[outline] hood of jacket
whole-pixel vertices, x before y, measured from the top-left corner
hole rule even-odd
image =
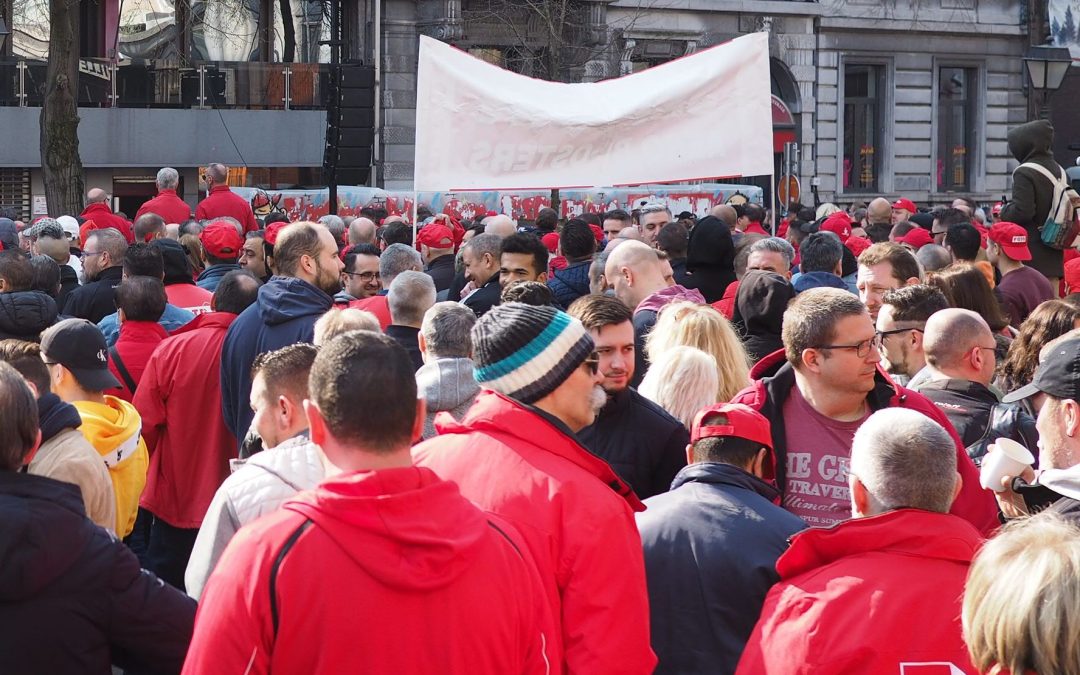
[[[668,304],[681,301],[687,301],[699,304],[705,304],[705,299],[701,292],[696,289],[688,289],[677,284],[657,291],[648,296],[640,302],[634,312],[649,311],[657,312]]]
[[[753,270],[746,273],[739,284],[735,305],[735,321],[742,324],[746,335],[780,336],[784,313],[789,303],[795,296],[795,292],[790,283],[781,275],[766,271]]]
[[[189,260],[182,245],[176,241],[164,238],[155,239],[151,244],[161,252],[164,265],[164,285],[181,284],[194,284]]]
[[[723,485],[745,489],[757,493],[771,502],[775,502],[779,497],[779,490],[774,486],[740,468],[729,464],[718,462],[696,462],[681,469],[672,482],[671,489],[675,489],[686,483],[697,483]]]
[[[778,559],[776,567],[781,579],[786,580],[829,564],[846,557],[872,552],[888,552],[920,558],[936,559],[969,564],[984,539],[969,522],[956,516],[915,509],[899,509],[870,517],[851,519],[826,528],[811,528],[793,536],[790,548]]]
[[[82,420],[78,411],[74,406],[61,400],[57,395],[50,392],[40,397],[37,401],[39,420],[39,425],[42,435],[41,442],[45,443],[66,429],[78,429],[82,424]]]
[[[242,268],[236,263],[222,263],[212,265],[204,269],[198,276],[197,281],[203,281],[208,279],[221,278],[231,271],[239,270]]]
[[[792,283],[795,292],[798,293],[815,288],[835,288],[843,290],[848,290],[847,285],[842,278],[832,273],[817,271],[799,274]]]
[[[447,586],[469,568],[480,552],[485,536],[491,531],[480,511],[461,496],[456,484],[439,479],[431,470],[421,467],[410,467],[347,474],[326,480],[315,489],[301,494],[283,507],[306,516],[360,567],[384,584],[399,589],[426,591]]]
[[[432,362],[425,363],[416,373],[416,379],[419,395],[425,399],[429,412],[452,410],[475,396],[479,388],[474,376],[474,364],[470,358],[439,358]]]
[[[104,449],[116,447],[141,431],[141,418],[133,405],[113,396],[105,395],[105,404],[88,401],[78,401],[73,403],[79,412],[82,422],[80,430],[94,448],[100,452]]]
[[[720,299],[728,285],[736,280],[734,268],[735,248],[732,235],[726,223],[713,216],[707,216],[699,221],[690,233],[686,263],[690,285],[699,290],[710,303]]]
[[[258,310],[261,318],[266,325],[278,325],[301,317],[322,315],[333,306],[333,297],[300,278],[275,276],[258,290]]]
[[[1036,120],[1016,127],[1010,130],[1007,135],[1008,148],[1015,159],[1020,162],[1032,161],[1036,159],[1050,157],[1054,134],[1054,128],[1048,120]]]
[[[39,333],[56,322],[58,311],[55,301],[41,290],[0,293],[0,332],[7,337],[16,337],[37,342]]]
[[[35,475],[3,471],[0,475],[0,518],[4,524],[4,536],[0,538],[0,602],[18,602],[33,598],[67,572],[83,553],[89,528],[85,526],[86,516],[79,489],[74,485]],[[58,546],[56,542],[66,542],[65,546]]]

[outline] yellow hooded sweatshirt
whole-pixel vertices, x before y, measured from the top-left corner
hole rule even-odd
[[[80,430],[104,461],[109,472],[116,498],[116,532],[119,537],[126,537],[133,529],[138,510],[139,499],[146,482],[148,462],[148,452],[141,435],[141,418],[132,404],[112,396],[106,395],[104,404],[87,401],[73,402],[82,419]]]

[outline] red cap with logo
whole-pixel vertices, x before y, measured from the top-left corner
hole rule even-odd
[[[701,410],[695,415],[691,429],[690,443],[695,443],[702,439],[714,437],[736,437],[748,440],[773,450],[770,422],[762,414],[743,404],[729,403],[721,403]],[[727,424],[704,424],[704,420],[717,415],[727,416]],[[772,465],[765,467],[766,478],[775,478]]]
[[[892,209],[902,209],[915,214],[917,211],[916,205],[910,200],[906,198],[900,198],[892,204]]]
[[[820,231],[826,231],[835,233],[840,239],[842,243],[846,243],[851,236],[851,218],[846,212],[838,211],[827,217],[820,227]]]
[[[1028,244],[1028,235],[1026,229],[1017,224],[1003,221],[995,224],[990,228],[989,239],[999,245],[1004,253],[1011,259],[1019,261],[1027,261],[1032,259]]]
[[[244,238],[233,224],[227,221],[218,220],[210,223],[200,234],[200,241],[208,254],[218,259],[238,259],[244,243]]]
[[[898,243],[907,244],[917,250],[923,246],[934,243],[933,236],[930,232],[920,227],[917,227],[896,240]]]
[[[419,245],[425,245],[431,248],[440,249],[450,249],[454,248],[454,239],[452,230],[445,225],[438,223],[430,223],[419,230],[416,237],[416,243]]]

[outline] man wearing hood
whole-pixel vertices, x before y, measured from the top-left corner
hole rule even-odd
[[[248,430],[252,417],[249,401],[251,388],[250,371],[256,355],[299,342],[312,342],[314,338],[314,325],[318,318],[333,306],[333,295],[340,290],[343,265],[338,255],[336,242],[327,228],[313,223],[301,222],[284,227],[277,236],[274,245],[274,260],[276,276],[259,289],[258,300],[241,314],[229,328],[223,345],[221,366],[222,410],[226,425],[240,444]]]
[[[783,348],[781,333],[784,314],[789,303],[795,296],[795,292],[790,283],[780,274],[764,270],[749,270],[740,282],[736,297],[734,323],[742,328],[740,332],[743,343],[751,362],[756,362],[773,352]]]
[[[124,539],[132,532],[138,511],[138,502],[146,481],[148,453],[141,435],[141,417],[130,403],[103,392],[120,388],[120,383],[111,373],[108,366],[107,347],[103,336],[96,326],[82,319],[65,319],[42,334],[41,357],[49,371],[51,391],[78,410],[82,421],[80,430],[101,457],[109,471],[116,499],[116,535]]]
[[[448,674],[547,673],[559,657],[557,634],[535,566],[520,535],[507,522],[483,512],[464,498],[455,484],[438,478],[430,469],[412,466],[409,446],[422,428],[424,415],[408,355],[388,337],[363,331],[339,335],[322,347],[311,370],[310,401],[304,401],[313,440],[342,474],[287,502],[283,508],[247,526],[231,544],[208,583],[185,667],[187,673],[230,671],[327,673],[339,671]],[[354,413],[378,408],[383,411],[376,426]]]
[[[606,261],[604,273],[607,282],[614,290],[615,296],[632,310],[635,342],[635,366],[630,385],[634,387],[639,385],[648,367],[644,346],[645,339],[655,323],[658,312],[663,306],[676,301],[689,301],[701,304],[705,302],[703,295],[696,290],[690,290],[678,285],[669,286],[664,278],[661,262],[652,248],[641,242],[627,241],[613,250]]]
[[[41,445],[27,466],[28,473],[78,485],[87,516],[97,525],[115,533],[116,521],[116,500],[108,470],[98,454],[78,429],[82,422],[78,410],[50,391],[50,381],[48,369],[42,360],[39,346],[34,343],[16,340],[2,340],[0,344],[0,360],[11,365],[33,386],[37,399],[38,418],[41,431]]]
[[[56,304],[52,297],[39,290],[32,290],[33,276],[33,265],[20,251],[0,251],[0,339],[12,338],[36,342],[41,332],[56,322],[58,312]]]
[[[434,304],[424,315],[418,339],[424,365],[416,373],[417,384],[421,397],[427,402],[423,434],[424,439],[432,438],[437,434],[434,424],[435,417],[439,412],[448,411],[456,420],[460,421],[476,399],[479,389],[473,374],[471,330],[476,321],[476,313],[459,303],[446,301]]]
[[[1036,164],[1056,176],[1064,176],[1064,169],[1053,159],[1052,150],[1054,130],[1049,120],[1036,120],[1011,129],[1008,134],[1008,147],[1014,158],[1023,164],[1014,170],[1012,199],[1001,208],[1000,220],[1024,226],[1028,233],[1027,241],[1032,259],[1027,264],[1046,276],[1054,289],[1058,289],[1060,279],[1063,275],[1063,252],[1046,246],[1042,241],[1040,231],[1049,214],[1055,186],[1039,170],[1022,165],[1028,163]]]
[[[736,280],[734,264],[735,258],[735,249],[730,226],[719,218],[714,216],[708,216],[698,221],[690,232],[687,252],[686,267],[690,280],[689,287],[699,290],[709,303],[718,302],[722,297],[729,284]],[[726,205],[721,205],[727,208],[715,207],[721,214],[727,217],[735,215],[734,209]]]

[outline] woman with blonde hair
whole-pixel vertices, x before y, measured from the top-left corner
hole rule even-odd
[[[1080,632],[1075,625],[1080,617],[1080,528],[1052,513],[1043,513],[1015,523],[985,544],[972,563],[965,589],[962,613],[963,633],[973,665],[982,673],[990,675],[1080,675]]]
[[[676,302],[668,305],[661,310],[655,324],[646,339],[645,351],[651,365],[657,363],[668,350],[680,346],[691,346],[705,352],[714,358],[718,372],[718,383],[716,401],[728,401],[749,384],[749,361],[744,346],[731,324],[719,311],[708,305],[701,305],[690,302]]]
[[[682,423],[689,430],[697,412],[718,402],[719,374],[714,357],[696,347],[678,346],[667,350],[657,360],[653,361],[638,390],[641,395],[657,404]]]

